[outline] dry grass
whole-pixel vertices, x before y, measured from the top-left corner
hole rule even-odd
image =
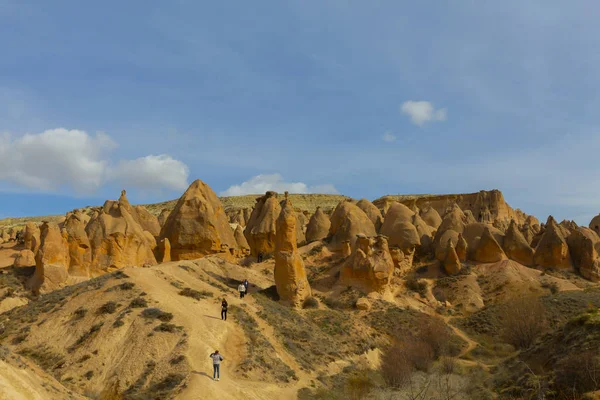
[[[545,314],[545,310],[541,302],[538,298],[522,298],[512,303],[510,307],[506,307],[501,315],[503,323],[502,337],[504,338],[505,342],[509,343],[518,348],[527,348],[531,346],[537,337],[541,335],[547,328],[547,322]]]

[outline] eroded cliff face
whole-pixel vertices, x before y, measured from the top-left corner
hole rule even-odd
[[[505,231],[509,226],[512,219],[520,226],[526,223],[537,222],[539,226],[539,221],[517,209],[514,209],[507,204],[502,193],[498,190],[493,190],[489,191],[481,191],[476,193],[462,194],[432,195],[409,195],[385,196],[372,202],[383,212],[384,216],[391,204],[395,201],[402,203],[411,209],[434,209],[442,218],[455,203],[463,211],[470,211],[474,218],[479,222],[491,223],[500,230]]]

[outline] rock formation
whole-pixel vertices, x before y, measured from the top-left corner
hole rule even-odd
[[[572,269],[573,265],[572,264],[568,245],[558,225],[552,216],[549,216],[548,220],[545,226],[544,232],[540,239],[535,251],[534,258],[534,263],[541,267],[547,268]]]
[[[92,252],[92,262],[90,268],[90,275],[94,276],[127,266],[141,266],[145,264],[156,264],[156,260],[153,252],[157,244],[152,234],[143,230],[140,225],[127,210],[128,206],[122,207],[119,201],[107,201],[99,213],[95,213],[86,227],[86,231]]]
[[[461,262],[453,244],[450,239],[447,244],[446,257],[443,264],[445,272],[450,275],[455,275],[459,273],[462,267]]]
[[[14,261],[13,266],[18,267],[28,267],[35,266],[36,264],[35,257],[34,253],[30,250],[26,249],[19,252],[16,257]]]
[[[357,235],[361,234],[367,236],[376,236],[375,227],[367,215],[363,211],[350,201],[341,201],[334,211],[330,219],[331,223],[329,234],[331,241],[332,248],[339,250],[343,242],[348,240],[353,244],[356,240]]]
[[[421,209],[420,214],[421,217],[427,224],[435,229],[438,229],[442,222],[442,219],[439,213],[431,206],[427,205],[424,209]]]
[[[86,224],[83,218],[83,214],[78,210],[68,217],[64,224],[64,228],[67,233],[67,239],[69,256],[70,262],[68,266],[68,271],[71,276],[90,277],[90,267],[92,259],[91,245],[85,230]]]
[[[419,234],[412,222],[414,214],[409,208],[402,204],[398,203],[394,203],[390,207],[387,212],[381,229],[381,233],[389,238],[389,245],[393,247],[399,247],[404,253],[413,252],[415,248],[421,244]]]
[[[356,206],[362,210],[369,218],[375,227],[376,231],[379,231],[383,223],[383,217],[379,209],[368,200],[363,198],[356,203]]]
[[[223,244],[234,250],[237,246],[233,233],[220,201],[211,188],[200,180],[195,180],[178,201],[174,209],[170,214],[161,231],[160,237],[169,239],[171,247],[171,257],[174,261],[196,259],[211,254],[220,252]]]
[[[41,241],[40,246],[35,258],[36,264],[36,268],[33,276],[29,280],[28,285],[34,293],[38,293],[56,289],[66,282],[68,278],[69,254],[66,233],[61,233],[57,224],[51,224],[44,222],[41,228]]]
[[[245,256],[250,254],[250,247],[244,235],[242,226],[238,225],[234,231],[234,235],[236,242],[241,254],[239,255]]]
[[[596,233],[600,235],[600,214],[596,216],[590,221],[589,228],[596,232]]]
[[[462,234],[458,234],[457,241],[457,243],[455,247],[455,251],[460,262],[467,262],[468,247],[467,243]]]
[[[600,245],[600,238],[594,230],[582,227],[579,227],[571,232],[567,238],[567,242],[574,266],[584,278],[588,279],[594,282],[600,282],[600,261],[598,257],[598,252]]]
[[[150,213],[145,207],[141,206],[135,206],[134,209],[137,215],[137,222],[141,225],[142,229],[151,233],[155,237],[159,237],[161,230],[161,225],[157,217]]]
[[[283,203],[283,207],[276,221],[275,262],[274,277],[277,290],[281,301],[296,307],[300,306],[305,299],[311,295],[311,291],[307,278],[302,258],[297,250],[296,225],[297,221],[295,213],[290,200],[286,199]]]
[[[518,262],[519,263],[526,266],[532,266],[534,261],[534,251],[529,244],[523,235],[518,229],[516,222],[512,220],[506,233],[504,238],[503,247],[504,251],[508,258]]]
[[[35,255],[39,249],[40,243],[40,229],[35,223],[31,222],[27,222],[25,229],[24,236],[24,242],[25,249],[30,249]]]
[[[281,207],[277,198],[277,193],[270,191],[263,196],[256,199],[256,204],[252,212],[245,228],[244,233],[251,250],[251,254],[255,256],[260,252],[264,254],[269,254],[273,252],[275,247],[276,229],[276,221],[281,212]]]
[[[172,261],[171,260],[171,246],[168,238],[162,238],[158,243],[158,250],[157,259],[160,263],[164,263]]]
[[[167,209],[163,209],[158,217],[158,221],[161,228],[164,226],[167,220],[169,215],[170,215],[171,211]]]
[[[380,235],[375,238],[370,238],[363,235],[359,235],[356,240],[354,249],[352,255],[347,259],[342,268],[340,278],[340,283],[344,285],[351,285],[366,293],[375,292],[382,292],[388,287],[394,272],[394,263],[388,245],[388,241],[385,236]]]
[[[489,227],[485,227],[485,228],[473,253],[473,260],[477,262],[486,263],[492,263],[500,261],[507,258],[503,251],[500,245],[492,234]]]
[[[433,244],[433,237],[435,230],[434,228],[430,226],[421,218],[419,214],[414,214],[412,218],[412,223],[416,230],[419,238],[420,248],[420,252],[423,254],[427,254],[431,253]]]
[[[324,213],[320,207],[317,207],[316,211],[311,217],[308,223],[306,233],[306,239],[307,243],[318,241],[325,239],[328,235],[331,224],[329,217]]]

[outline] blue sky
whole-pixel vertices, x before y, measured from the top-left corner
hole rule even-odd
[[[416,2],[299,1],[209,2],[174,0],[167,2],[137,1],[115,2],[0,0],[0,217],[56,213],[118,197],[121,188],[127,188],[130,200],[141,203],[177,198],[196,177],[206,181],[217,193],[230,194],[273,189],[309,192],[334,190],[357,198],[374,198],[393,193],[456,193],[498,188],[510,204],[543,219],[549,214],[587,224],[600,210],[600,177],[597,166],[600,149],[600,31],[597,20],[600,4],[592,1]]]

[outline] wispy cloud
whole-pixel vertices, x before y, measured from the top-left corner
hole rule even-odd
[[[444,108],[436,109],[433,104],[427,101],[414,101],[410,100],[403,103],[400,107],[400,112],[409,116],[413,124],[420,126],[424,125],[426,122],[435,121],[445,121],[447,118],[447,110]]]
[[[397,137],[390,131],[386,131],[382,136],[382,140],[389,143],[396,141]]]

